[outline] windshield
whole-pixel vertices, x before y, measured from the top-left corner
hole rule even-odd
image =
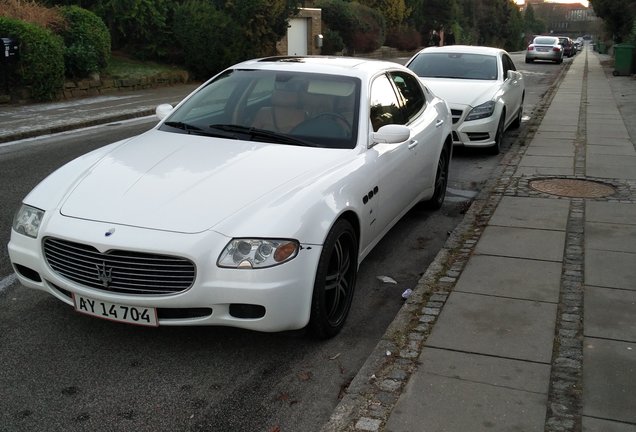
[[[482,80],[495,80],[498,78],[497,65],[497,57],[493,55],[489,55],[465,53],[427,53],[425,52],[418,55],[407,67],[413,71],[420,77],[439,78],[471,79]]]
[[[333,75],[264,70],[244,70],[234,69],[222,73],[191,97],[168,117],[160,129],[165,131],[234,139],[263,141],[276,143],[334,148],[354,148],[356,143],[360,94],[360,79]]]

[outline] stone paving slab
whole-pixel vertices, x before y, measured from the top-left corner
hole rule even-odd
[[[585,217],[586,221],[591,222],[599,222],[623,224],[632,224],[636,225],[636,204],[627,203],[605,202],[588,201],[586,204]]]
[[[615,422],[607,420],[597,419],[583,416],[582,422],[583,432],[636,432],[636,425],[632,425],[624,423]]]
[[[532,156],[526,155],[522,157],[519,166],[523,167],[523,166],[555,168],[568,168],[574,165],[574,157],[558,157],[550,156],[552,157],[542,156]]]
[[[496,357],[432,348],[424,348],[419,358],[421,371],[436,375],[495,386],[515,389],[529,392],[547,394],[549,389],[550,365]]]
[[[634,395],[636,395],[636,343],[607,340],[587,337],[584,340],[584,361],[583,376],[584,386],[582,414],[586,416],[609,419],[636,424],[636,404]]]
[[[557,230],[565,231],[569,212],[569,200],[558,200],[547,198],[503,197],[489,222],[489,225],[516,227]]]
[[[612,224],[608,223],[588,222],[585,227],[585,235],[586,247],[592,249],[636,253],[636,225]],[[636,267],[636,262],[633,263]]]
[[[514,177],[531,176],[574,176],[574,167],[562,168],[530,167],[532,166],[520,166],[515,172]]]
[[[559,140],[568,139],[572,140],[576,139],[576,132],[570,131],[542,131],[544,132],[537,131],[535,135],[534,139],[561,139]]]
[[[634,146],[629,139],[618,139],[617,138],[609,139],[602,137],[597,137],[594,139],[590,139],[588,136],[587,141],[587,148],[591,145],[598,146],[623,146],[629,148],[633,148]]]
[[[586,170],[586,175],[590,177],[603,178],[611,178],[627,180],[631,180],[636,178],[636,166],[609,166],[591,161],[587,163]]]
[[[602,145],[589,145],[585,148],[588,155],[613,155],[632,156],[636,156],[636,152],[632,146]]]
[[[586,336],[627,341],[632,341],[636,343],[636,291],[586,286],[584,297],[585,304],[584,327]],[[634,408],[636,411],[636,393],[634,399]]]
[[[521,360],[526,360],[549,364],[551,360],[557,305],[548,303],[488,296],[461,292],[452,292],[426,343],[427,346],[502,357]]]
[[[585,250],[585,282],[589,285],[636,290],[636,254],[630,253],[618,252],[599,250]]]
[[[569,156],[573,156],[575,152],[575,148],[574,144],[568,143],[564,145],[554,146],[530,146],[524,155],[531,156],[559,156],[564,157]]]
[[[619,166],[632,167],[636,166],[636,156],[629,156],[607,155],[602,155],[590,154],[587,158],[587,163],[589,164],[605,166],[610,166],[614,167]]]
[[[500,432],[509,431],[544,432],[547,395],[494,386],[424,373],[414,375],[407,385],[386,426],[386,432],[412,432],[416,431],[437,432]],[[418,413],[417,417],[407,414]]]
[[[475,249],[475,253],[480,254],[506,256],[510,257],[561,262],[563,259],[563,255],[565,240],[565,233],[560,231],[555,231],[521,228],[489,226],[484,230],[481,238],[477,244]]]
[[[539,147],[562,148],[572,149],[572,156],[574,153],[575,139],[549,138],[538,138],[540,139],[533,138],[528,148],[528,150]]]
[[[482,255],[473,255],[464,270],[455,287],[455,291],[547,302],[557,303],[559,299],[559,287],[562,267],[561,263],[555,262]]]

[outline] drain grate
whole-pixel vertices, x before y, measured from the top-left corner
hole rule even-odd
[[[553,178],[549,179],[534,180],[529,182],[529,186],[535,190],[553,195],[576,198],[600,198],[612,195],[616,192],[615,188],[609,185],[595,181],[572,179]]]

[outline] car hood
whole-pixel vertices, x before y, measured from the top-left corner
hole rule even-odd
[[[276,196],[285,192],[286,185],[293,185],[294,179],[305,179],[314,173],[335,165],[342,159],[342,150],[325,149],[212,138],[153,130],[117,147],[83,173],[65,197],[60,210],[64,216],[108,223],[187,233],[193,233],[205,231],[249,205],[269,194]]]
[[[493,98],[500,84],[498,81],[474,80],[438,78],[421,78],[423,83],[438,96],[445,100],[451,105],[467,105],[473,107],[477,106]]]

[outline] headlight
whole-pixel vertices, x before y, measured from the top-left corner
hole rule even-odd
[[[475,120],[490,117],[494,112],[496,104],[495,101],[489,101],[482,104],[472,109],[464,121],[468,121]]]
[[[12,228],[19,233],[33,238],[37,237],[41,222],[45,211],[23,204],[15,215]]]
[[[298,254],[299,244],[296,240],[282,239],[257,239],[237,238],[230,241],[219,257],[217,263],[218,267],[247,269],[272,267],[288,261],[294,258]]]

